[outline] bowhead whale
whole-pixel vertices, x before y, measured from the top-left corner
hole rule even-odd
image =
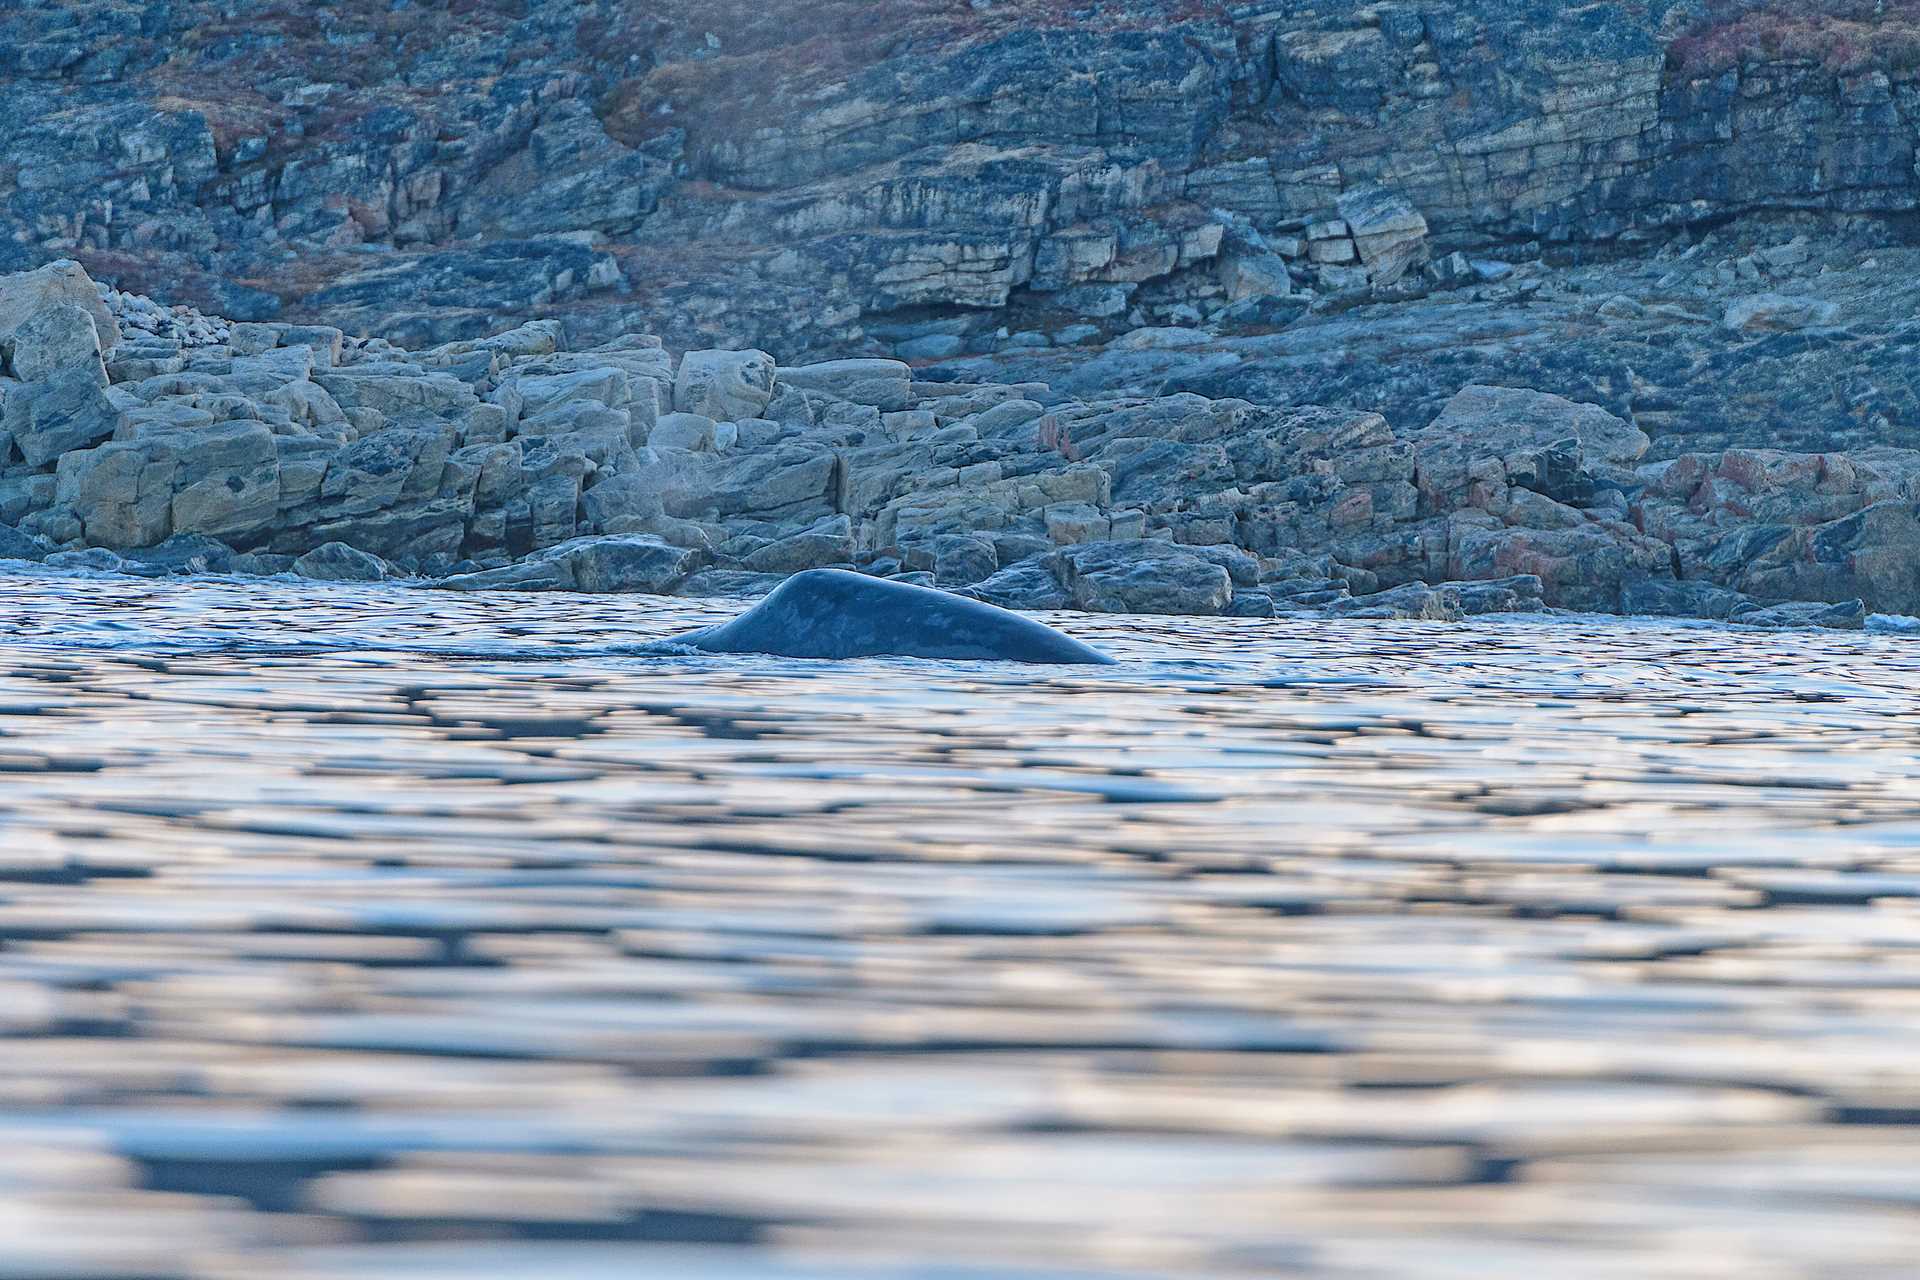
[[[957,660],[990,660],[1045,664],[1111,664],[1114,659],[1034,619],[949,592],[832,569],[814,569],[789,577],[755,606],[729,622],[678,636],[667,643],[718,653],[754,653],[801,658],[838,659],[879,656],[903,656]]]

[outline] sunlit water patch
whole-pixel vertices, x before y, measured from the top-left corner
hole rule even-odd
[[[1193,1276],[1911,1276],[1920,1233],[1920,644],[1903,636],[1769,633],[1588,618],[1481,620],[1469,624],[1054,618],[1123,661],[1114,668],[638,655],[645,644],[728,616],[724,603],[29,574],[0,581],[0,1275],[197,1280],[660,1276],[849,1280]]]

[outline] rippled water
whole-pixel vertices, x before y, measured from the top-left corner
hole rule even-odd
[[[42,576],[0,578],[0,1277],[799,1280],[1175,1277],[1912,1277],[1920,1222],[1920,641],[1571,619],[1422,624],[1064,618],[1067,628],[1126,659],[1115,669],[634,656],[633,647],[725,615],[726,606],[632,598],[489,597],[273,583]]]

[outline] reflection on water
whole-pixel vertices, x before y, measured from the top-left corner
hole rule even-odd
[[[1910,1277],[1920,1238],[1920,646],[1911,640],[1570,620],[1418,624],[1068,619],[1069,629],[1127,659],[1116,669],[634,656],[626,650],[728,611],[682,601],[453,596],[394,589],[37,576],[0,582],[0,1277],[831,1280],[1162,1277]]]

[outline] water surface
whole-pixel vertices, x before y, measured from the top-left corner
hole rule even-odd
[[[1911,1277],[1920,1225],[1920,641],[1591,619],[1480,620],[1468,625],[1061,617],[1064,627],[1124,659],[1116,668],[635,655],[637,646],[728,615],[722,603],[24,574],[0,578],[0,1278],[546,1280],[1138,1280],[1143,1277]]]

